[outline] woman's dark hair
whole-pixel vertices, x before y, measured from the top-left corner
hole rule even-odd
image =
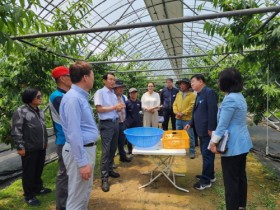
[[[148,82],[148,85],[151,84],[155,87],[155,83],[153,82]]]
[[[227,68],[220,72],[218,79],[219,77],[219,87],[221,91],[230,93],[231,92],[241,92],[243,88],[243,83],[241,74],[237,69],[233,68]]]
[[[22,99],[23,103],[29,104],[30,103],[31,103],[36,96],[37,94],[40,90],[38,88],[34,88],[28,87],[27,90],[26,88],[22,94]]]
[[[201,74],[196,74],[192,76],[191,79],[196,78],[198,80],[202,80],[204,84],[205,83],[206,83],[205,77]]]
[[[70,72],[70,77],[73,84],[80,82],[84,76],[85,75],[90,75],[91,71],[93,71],[91,64],[88,63],[83,61],[78,61],[71,65],[70,66],[69,70]]]
[[[103,80],[107,80],[108,79],[108,75],[113,75],[115,78],[115,74],[110,72],[107,73],[103,75]]]

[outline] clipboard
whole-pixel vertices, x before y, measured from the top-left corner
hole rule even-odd
[[[227,144],[228,146],[228,143],[230,134],[229,134],[228,130],[226,130],[223,136],[220,140],[217,145],[217,151],[222,154],[226,153],[226,152],[228,148]]]
[[[230,135],[229,131],[227,129],[224,134],[218,143],[217,142],[216,148],[217,146],[217,152],[222,153],[220,154],[225,154],[228,148],[228,143]],[[210,140],[208,147],[209,151],[210,150],[210,146],[211,142]]]

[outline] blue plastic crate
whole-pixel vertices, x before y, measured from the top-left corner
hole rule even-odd
[[[125,134],[128,141],[132,144],[138,147],[150,147],[155,145],[159,142],[162,137],[164,131],[161,129],[153,127],[136,127],[134,128],[130,128],[125,130],[124,133]]]

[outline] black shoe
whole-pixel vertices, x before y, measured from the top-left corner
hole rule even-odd
[[[38,192],[35,193],[38,195],[48,194],[48,193],[52,192],[52,190],[48,188],[44,188],[44,187]]]
[[[124,158],[120,158],[120,161],[123,162],[131,162],[131,159],[126,157]]]
[[[212,186],[211,182],[207,183],[204,183],[200,181],[199,181],[193,185],[194,188],[198,190],[203,190],[207,188],[210,188]]]
[[[101,187],[103,192],[108,192],[110,190],[110,186],[109,185],[108,180],[102,180],[102,186]]]
[[[120,174],[116,172],[112,171],[110,171],[109,174],[110,177],[116,178],[120,177]]]
[[[29,199],[25,198],[25,201],[28,205],[33,206],[39,206],[40,205],[40,201],[35,197],[33,197]]]
[[[202,177],[202,175],[197,175],[195,176],[199,181]],[[210,179],[210,182],[213,183],[217,180],[216,179],[215,177],[212,179]]]

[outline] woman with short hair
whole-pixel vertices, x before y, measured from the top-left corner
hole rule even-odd
[[[44,114],[42,110],[40,110],[38,106],[42,104],[42,95],[39,89],[33,88],[27,88],[22,95],[22,100],[24,104],[21,106],[14,112],[12,120],[12,131],[11,133],[16,146],[17,152],[21,157],[22,163],[22,185],[23,187],[25,200],[28,205],[40,205],[40,201],[36,197],[36,195],[50,193],[51,190],[43,187],[43,183],[41,177],[45,161],[46,151],[47,146],[48,138],[47,132],[45,124]]]
[[[221,160],[224,183],[225,189],[226,209],[229,210],[246,209],[247,195],[247,187],[246,164],[246,157],[249,151],[253,146],[247,126],[246,122],[247,116],[247,104],[245,99],[241,92],[243,88],[242,78],[240,72],[234,68],[225,68],[219,75],[219,89],[226,94],[219,109],[218,116],[218,125],[212,136],[210,143],[210,148],[213,153],[217,153],[217,144],[221,139],[227,130],[229,132],[228,149],[224,154],[221,154]]]

